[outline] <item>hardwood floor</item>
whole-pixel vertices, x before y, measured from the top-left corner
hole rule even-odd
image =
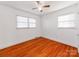
[[[76,57],[78,54],[77,48],[67,45],[66,45],[62,43],[57,42],[52,40],[46,39],[48,38],[38,37],[40,38],[35,38],[35,39],[24,42],[20,44],[15,45],[4,49],[0,50],[0,57],[6,57],[4,56],[9,57]]]
[[[79,54],[78,52],[78,56],[79,58]]]

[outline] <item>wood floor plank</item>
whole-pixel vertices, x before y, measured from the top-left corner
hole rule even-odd
[[[37,38],[24,42],[10,47],[0,50],[0,56],[2,57],[6,57],[4,56],[9,57],[74,57],[78,56],[78,51],[76,47],[73,47],[62,43],[51,40],[47,38],[42,37],[38,37],[40,38]]]

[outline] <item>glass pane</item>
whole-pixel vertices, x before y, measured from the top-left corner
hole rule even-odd
[[[24,28],[28,27],[28,24],[26,23],[17,23],[17,27],[20,28]]]
[[[36,27],[36,24],[34,24],[30,23],[29,25],[30,29],[32,27]]]
[[[69,15],[60,16],[58,17],[58,21],[73,21],[75,18],[75,14],[67,14]]]
[[[29,20],[25,17],[17,16],[17,22],[27,22]]]
[[[58,25],[58,27],[74,27],[76,25],[72,22],[59,22]]]
[[[31,18],[29,18],[29,22],[31,23],[35,23],[37,21],[35,19]]]

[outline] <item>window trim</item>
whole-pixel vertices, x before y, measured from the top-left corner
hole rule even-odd
[[[29,25],[28,23],[29,28],[36,28],[38,26],[36,25],[37,23],[38,22],[33,23],[28,21]],[[36,26],[36,27],[30,27],[30,24],[35,24]],[[29,18],[27,19],[31,18],[33,17],[27,17]],[[33,18],[33,19],[34,19],[35,18]],[[36,19],[35,20],[36,22]]]
[[[17,16],[19,16],[24,17],[30,19],[28,18],[32,18],[36,20],[36,19],[32,17],[28,17],[19,15],[16,15],[16,29],[34,29],[38,26],[34,27],[29,27],[29,20],[28,23],[28,27],[26,27],[18,28],[17,25],[18,21],[17,23]],[[34,24],[37,24],[37,20],[36,23]]]
[[[57,17],[57,28],[60,29],[75,29],[76,25],[74,20],[74,27],[58,27],[58,22],[59,22]],[[58,17],[68,15],[74,14],[76,16],[78,14],[74,13],[65,13],[67,14],[58,15]],[[70,20],[69,22],[71,22]],[[75,19],[76,19],[76,18],[75,17]]]

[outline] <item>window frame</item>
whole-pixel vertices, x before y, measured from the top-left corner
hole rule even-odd
[[[71,21],[58,21],[58,18],[57,19],[57,28],[60,29],[75,29],[76,25],[75,22],[76,19],[76,13],[67,13],[67,14],[58,15],[58,17],[59,17],[68,15],[72,15],[73,14],[75,17],[74,18],[75,20]],[[60,22],[73,22],[74,24],[74,26],[72,27],[59,27],[58,24]]]
[[[32,18],[32,17],[28,17],[28,19],[30,19],[31,18],[35,20],[35,23],[29,22],[29,20],[28,21],[29,25],[28,23],[29,27],[30,28],[36,28],[37,27],[36,24],[37,24],[36,19]],[[30,27],[30,24],[35,24],[36,27]]]
[[[29,24],[29,18],[31,18],[35,19],[36,22],[37,22],[35,18],[31,17],[29,17],[17,15],[16,17],[16,29],[32,29],[33,28],[33,29],[37,27],[38,26],[35,27],[30,27]],[[18,26],[17,23],[18,25],[17,18],[18,16],[28,18],[27,22],[28,26],[29,27],[17,27]],[[34,24],[36,25],[36,23]]]

